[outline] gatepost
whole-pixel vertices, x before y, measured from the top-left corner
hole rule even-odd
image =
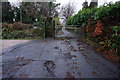
[[[45,25],[45,38],[55,38],[55,21],[51,18],[46,18]]]

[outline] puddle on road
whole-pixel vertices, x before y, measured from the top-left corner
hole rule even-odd
[[[55,65],[53,61],[47,61],[44,63],[44,67],[45,66],[47,70],[53,70],[55,67]]]
[[[48,76],[51,77],[56,77],[54,73],[55,65],[53,61],[45,61],[44,66],[46,69],[48,73]]]

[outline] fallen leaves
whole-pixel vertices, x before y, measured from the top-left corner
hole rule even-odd
[[[77,64],[77,62],[73,62],[73,64]]]
[[[70,46],[69,49],[72,50],[75,48],[72,46]]]
[[[72,46],[69,47],[70,50],[75,52],[79,50],[76,49]]]
[[[44,43],[49,42],[49,40],[43,40]]]
[[[68,59],[76,58],[78,56],[72,55],[68,57],[70,58]]]
[[[110,49],[109,50],[107,49],[103,46],[98,46],[100,47],[95,48],[98,53],[102,56],[108,60],[117,64],[120,62],[120,58],[115,51],[116,50]]]
[[[77,72],[78,75],[81,76],[81,72]]]
[[[76,80],[76,79],[70,72],[66,72],[66,78],[63,80]]]
[[[85,48],[81,47],[79,47],[79,51],[85,51]]]
[[[58,49],[60,48],[57,46],[53,48]]]
[[[20,69],[20,66],[16,66],[13,68],[11,68],[6,71],[8,72],[15,72]]]
[[[74,55],[70,55],[72,54],[69,52],[63,55],[67,56],[65,57],[71,59],[73,58],[76,58],[78,56]]]
[[[80,67],[76,66],[75,69],[80,69]]]
[[[75,52],[79,50],[74,49],[73,51]]]
[[[27,78],[29,74],[20,74],[19,77],[22,78]]]
[[[104,45],[106,43],[104,42],[99,42],[99,44]]]
[[[98,73],[94,71],[93,70],[92,74],[95,75]]]

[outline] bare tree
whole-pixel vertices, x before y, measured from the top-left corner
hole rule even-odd
[[[67,4],[62,6],[61,8],[61,12],[62,20],[63,18],[65,22],[69,17],[73,16],[74,12],[75,14],[76,9],[75,8],[75,4],[73,3],[68,2],[70,3]]]
[[[56,4],[52,2],[39,2],[37,3],[37,7],[39,10],[39,14],[41,14],[47,17],[50,17],[55,18],[53,17],[58,17],[58,13],[59,14],[57,10],[57,9],[60,5],[61,4],[57,3]]]

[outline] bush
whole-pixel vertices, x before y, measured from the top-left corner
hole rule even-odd
[[[97,43],[102,46],[102,48],[106,49],[107,50],[115,50],[116,54],[117,52],[119,56],[120,54],[119,55],[120,51],[120,41],[119,43],[120,39],[120,2],[117,2],[113,4],[107,4],[106,6],[102,6],[98,8],[94,7],[95,8],[89,8],[81,10],[75,15],[68,19],[66,23],[68,25],[83,25],[85,30],[85,34],[87,38]]]
[[[11,29],[17,30],[21,30],[29,28],[30,27],[26,24],[20,22],[16,22],[12,24],[14,25],[11,26]]]
[[[110,17],[112,21],[113,20],[116,21],[114,20],[119,20],[120,22],[120,15],[119,17],[120,11],[120,2],[116,2],[115,4],[109,4],[106,6],[102,6],[98,8],[94,7],[95,8],[89,8],[81,10],[75,15],[69,18],[66,23],[68,25],[82,25],[86,26],[87,25],[87,21],[89,18],[93,18],[94,20],[95,21],[103,18],[104,17]]]
[[[84,9],[79,11],[78,14],[77,14],[74,16],[73,16],[67,20],[66,24],[69,25],[85,25],[87,20],[90,18],[94,15],[95,15],[95,13],[97,9],[95,6],[94,8],[90,9],[91,8]]]
[[[11,25],[11,24],[4,24],[4,27],[2,28],[2,39],[36,39],[36,38],[40,38],[40,37],[43,38],[44,37],[44,29],[43,28],[28,28],[28,27],[27,28],[23,26],[20,26],[20,27],[15,27],[13,28],[13,25],[12,28],[10,26],[8,27],[8,25]],[[14,26],[17,25],[15,24]],[[5,25],[7,26],[5,27]],[[20,27],[22,27],[20,28]],[[23,27],[24,27],[24,28]],[[22,29],[21,28],[22,28]]]
[[[13,24],[3,23],[2,26],[4,28],[8,28],[12,30],[21,30],[29,28],[29,25],[19,22],[14,22]]]

